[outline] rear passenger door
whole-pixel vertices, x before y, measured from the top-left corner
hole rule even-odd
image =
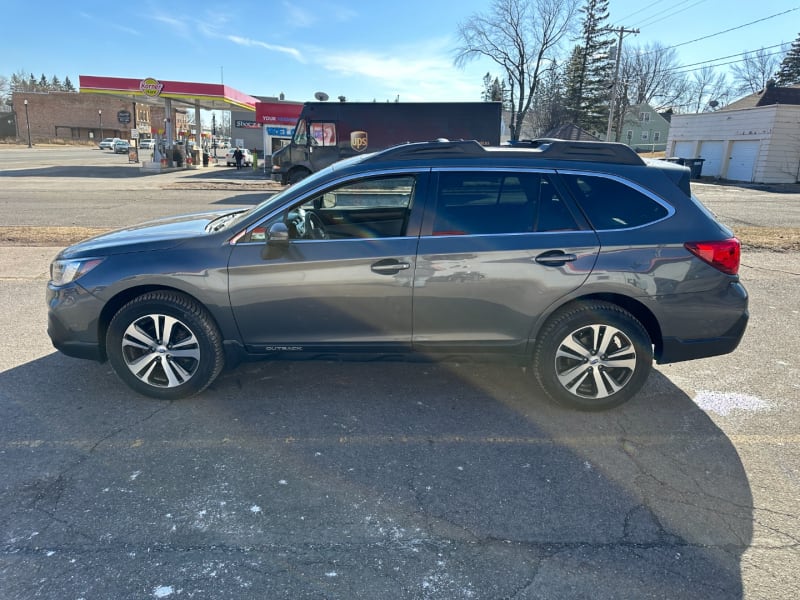
[[[535,318],[551,305],[580,286],[591,272],[599,250],[597,236],[555,185],[551,173],[542,171],[463,170],[449,169],[434,172],[420,239],[414,285],[413,345],[420,350],[460,349],[464,351],[524,351]]]

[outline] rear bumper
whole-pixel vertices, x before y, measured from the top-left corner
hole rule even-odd
[[[658,364],[672,363],[727,354],[735,350],[743,337],[749,318],[749,313],[745,310],[736,323],[727,331],[719,337],[703,339],[683,339],[672,337],[663,338],[661,352],[657,359]]]

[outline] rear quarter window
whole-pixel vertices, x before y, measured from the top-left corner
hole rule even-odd
[[[636,227],[657,221],[668,216],[670,212],[665,206],[638,190],[622,182],[604,177],[579,174],[562,174],[563,179],[578,204],[594,228],[598,230],[621,229]]]

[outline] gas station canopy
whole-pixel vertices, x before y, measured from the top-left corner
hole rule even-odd
[[[230,110],[234,109],[255,111],[258,100],[223,84],[216,84],[170,81],[159,80],[152,78],[140,79],[79,75],[79,93],[105,94],[145,104],[162,104],[166,99],[207,110]]]

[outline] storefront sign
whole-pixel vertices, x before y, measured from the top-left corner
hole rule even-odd
[[[140,91],[146,96],[152,97],[156,97],[160,95],[162,91],[164,86],[157,80],[153,78],[147,78],[142,80],[140,84]]]
[[[294,126],[296,123],[302,109],[302,104],[295,103],[267,102],[256,102],[256,121],[261,125],[289,125]]]
[[[118,123],[127,124],[131,122],[131,115],[130,111],[124,110],[120,110],[117,114]]]
[[[256,121],[241,120],[235,120],[235,128],[242,128],[255,129],[260,127]]]

